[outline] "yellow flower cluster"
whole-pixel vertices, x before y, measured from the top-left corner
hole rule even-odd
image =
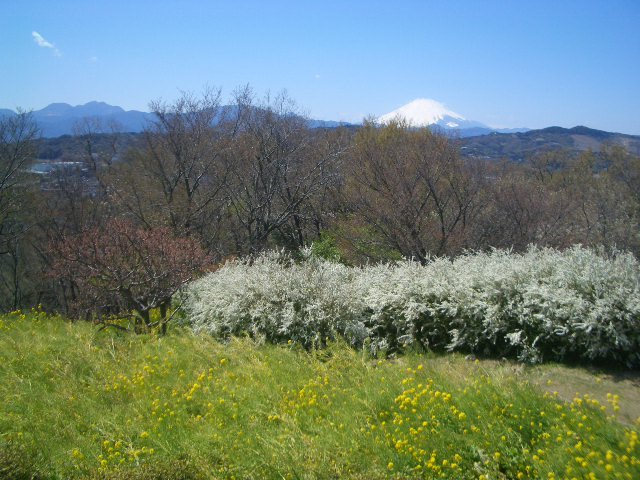
[[[462,468],[465,472],[481,470],[481,478],[549,478],[639,478],[638,435],[635,430],[627,430],[624,444],[618,445],[627,455],[614,455],[612,451],[603,452],[591,446],[596,439],[591,425],[608,421],[603,412],[606,408],[588,395],[577,397],[569,404],[560,401],[557,393],[545,394],[545,408],[514,407],[514,403],[502,397],[490,378],[484,375],[457,391],[449,392],[440,389],[436,380],[421,375],[421,369],[408,369],[409,375],[400,381],[404,391],[395,398],[393,407],[369,419],[371,433],[384,435],[384,440],[396,453],[391,464],[397,470],[402,463],[406,471],[423,472],[429,477],[457,478],[456,471]],[[481,405],[491,404],[489,416],[469,416],[468,411],[479,411]],[[564,455],[569,459],[563,471],[556,471],[549,465],[558,465],[558,455]],[[619,400],[618,395],[610,395],[608,401],[616,407]]]
[[[335,392],[330,392],[329,385],[329,376],[319,376],[310,380],[300,388],[296,390],[288,390],[281,403],[281,408],[285,413],[294,417],[297,416],[299,410],[305,410],[314,409],[320,401],[323,408],[331,407],[332,401],[330,395],[335,398]]]

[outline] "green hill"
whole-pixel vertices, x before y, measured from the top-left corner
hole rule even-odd
[[[277,347],[238,339],[224,345],[207,336],[197,336],[177,328],[164,337],[126,335],[114,330],[100,330],[88,323],[73,323],[35,311],[30,313],[15,312],[0,319],[0,478],[34,478],[175,479],[198,478],[492,478],[638,478],[640,474],[638,435],[638,382],[559,366],[526,367],[505,362],[466,360],[458,355],[437,356],[412,354],[380,361],[338,343],[325,350],[306,353],[293,344]]]

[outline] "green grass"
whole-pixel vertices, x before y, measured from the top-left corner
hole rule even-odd
[[[411,354],[392,360],[374,360],[339,343],[317,353],[307,353],[292,345],[288,347],[259,346],[246,339],[224,343],[176,329],[164,337],[123,334],[34,312],[0,317],[0,478],[186,479],[191,478],[487,478],[630,478],[640,478],[638,423],[633,410],[640,391],[635,380],[556,365],[532,367],[489,361],[470,362],[457,355],[438,356]]]

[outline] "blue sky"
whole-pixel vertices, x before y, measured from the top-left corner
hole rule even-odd
[[[418,97],[434,98],[469,119],[497,126],[538,128],[553,125],[569,127],[580,124],[606,130],[640,135],[640,1],[539,0],[345,1],[233,1],[145,0],[65,1],[0,0],[0,108],[39,109],[54,101],[77,105],[96,99],[128,109],[148,110],[149,100],[177,98],[181,91],[200,92],[205,85],[221,87],[226,100],[238,86],[250,84],[258,94],[285,90],[312,118],[356,121],[367,115],[382,115]]]

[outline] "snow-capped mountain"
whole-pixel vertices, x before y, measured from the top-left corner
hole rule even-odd
[[[475,135],[495,130],[480,122],[468,120],[459,114],[446,108],[443,104],[433,99],[419,98],[393,111],[378,117],[378,122],[384,124],[396,118],[404,118],[412,127],[436,126],[446,130],[454,129],[460,131],[464,137],[464,133],[470,133],[472,128]]]

